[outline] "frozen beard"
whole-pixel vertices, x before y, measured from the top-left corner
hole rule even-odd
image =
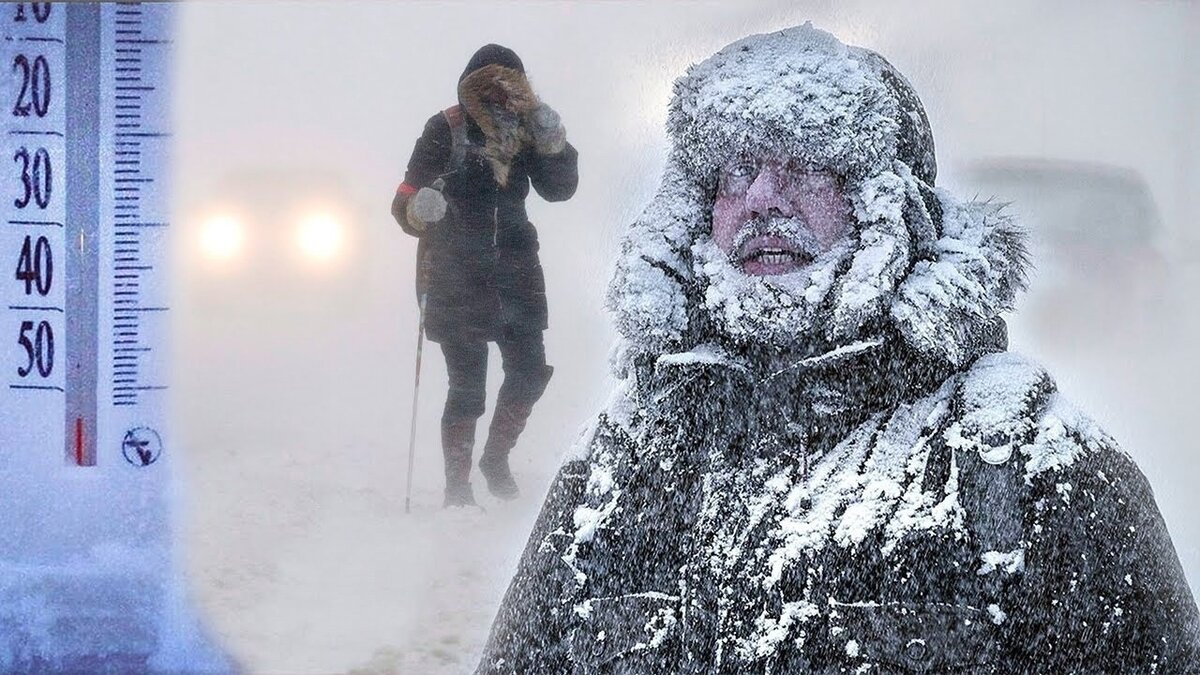
[[[704,305],[709,315],[721,330],[736,340],[781,347],[793,347],[810,340],[821,332],[824,316],[828,311],[825,301],[834,287],[840,269],[853,253],[853,237],[845,237],[825,251],[797,218],[770,218],[751,221],[737,234],[731,254],[721,250],[709,234],[704,235],[692,246],[694,275],[705,286]],[[761,236],[772,236],[788,240],[790,248],[810,260],[794,271],[780,274],[756,276],[743,271],[741,260],[750,241]]]

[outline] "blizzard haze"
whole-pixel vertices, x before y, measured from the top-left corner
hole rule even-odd
[[[192,591],[212,631],[250,673],[459,673],[471,670],[549,480],[581,427],[607,398],[607,357],[614,335],[601,304],[619,237],[654,191],[667,145],[663,128],[671,83],[688,66],[737,38],[810,21],[845,41],[878,50],[909,77],[928,109],[937,145],[939,184],[969,195],[1015,200],[980,179],[975,167],[1019,160],[1113,169],[1149,194],[1159,227],[1137,246],[1151,265],[1068,257],[1079,247],[1046,245],[1043,268],[1116,281],[1116,285],[1058,285],[1047,271],[1012,320],[1013,348],[1045,362],[1065,392],[1120,441],[1151,481],[1193,590],[1200,587],[1200,547],[1193,411],[1200,398],[1200,366],[1191,347],[1200,337],[1200,309],[1189,294],[1200,274],[1200,189],[1200,3],[1078,3],[790,2],[185,3],[178,9],[176,100],[176,285],[174,414],[187,495],[179,529]],[[439,424],[446,374],[438,346],[425,343],[412,514],[404,513],[404,483],[418,317],[412,284],[416,242],[399,230],[387,210],[415,141],[429,116],[454,103],[457,78],[474,50],[490,41],[518,52],[536,92],[559,111],[580,157],[580,187],[572,201],[550,205],[531,194],[527,209],[540,234],[550,310],[547,352],[556,374],[512,457],[523,499],[505,506],[481,496],[488,513],[442,512]],[[1038,322],[1048,307],[1098,307],[1099,315]],[[1142,279],[1151,280],[1133,302],[1112,302],[1108,294]],[[500,379],[499,354],[491,348],[489,414]],[[1012,208],[1035,215],[1045,194],[1036,190]]]

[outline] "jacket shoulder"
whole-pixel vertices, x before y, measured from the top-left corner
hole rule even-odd
[[[1128,453],[1060,394],[1055,393],[1039,421],[1037,437],[1023,451],[1025,481],[1029,491],[1027,510],[1026,582],[1036,597],[1071,598],[1049,606],[1031,605],[1025,624],[1048,627],[1027,641],[1031,651],[1050,659],[1052,654],[1077,654],[1083,666],[1065,663],[1046,669],[1100,672],[1196,672],[1200,664],[1200,616],[1148,480]],[[1090,640],[1071,637],[1073,626],[1087,626],[1099,631]]]
[[[450,126],[443,111],[440,111],[432,115],[426,122],[423,131],[423,137],[442,143],[449,143],[451,138],[451,133]]]
[[[1041,671],[1130,672],[1193,672],[1200,649],[1197,610],[1149,484],[1131,456],[1093,420],[1061,393],[1044,367],[1016,353],[999,353],[982,357],[963,374],[956,392],[955,412],[945,438],[955,452],[966,516],[980,541],[996,544],[995,551],[1020,552],[1026,600],[1010,600],[1013,635],[1020,635],[1022,658],[1038,664]],[[1080,635],[1073,630],[1081,625],[1089,629]]]
[[[945,433],[945,440],[950,448],[959,452],[976,452],[985,463],[996,465],[1006,464],[1016,452],[1035,437],[1040,418],[1055,390],[1054,381],[1040,365],[1020,355],[1009,352],[1002,352],[979,357],[959,378],[952,405],[953,418]]]
[[[440,112],[427,120],[420,136],[416,141],[407,166],[404,182],[416,188],[428,186],[439,174],[443,172],[451,146],[451,133],[448,124]]]
[[[955,451],[977,453],[986,464],[1001,465],[1011,463],[1023,464],[1025,483],[1032,484],[1038,475],[1050,471],[1066,471],[1089,456],[1095,461],[1132,467],[1132,461],[1109,434],[1058,390],[1055,381],[1042,365],[1026,357],[1012,352],[1001,352],[981,357],[962,376],[956,392],[954,421],[946,431],[946,441]]]

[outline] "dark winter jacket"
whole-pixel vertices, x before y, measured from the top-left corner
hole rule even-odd
[[[1200,619],[1149,486],[1128,455],[1061,397],[1043,369],[1006,351],[984,355],[960,373],[885,344],[869,346],[789,371],[788,384],[706,347],[645,364],[626,419],[601,416],[587,457],[567,462],[554,484],[494,625],[478,673],[798,673],[802,672],[1187,673],[1200,669]]]
[[[577,185],[577,151],[569,144],[556,155],[541,155],[528,146],[511,159],[504,186],[500,184],[484,152],[485,138],[477,119],[461,111],[469,144],[460,167],[453,167],[451,126],[442,112],[430,118],[414,148],[403,182],[408,191],[433,185],[439,177],[445,181],[443,193],[449,205],[446,217],[422,234],[402,223],[408,233],[420,237],[418,260],[428,271],[426,329],[429,339],[440,342],[454,339],[495,340],[506,325],[534,331],[548,327],[544,276],[539,259],[537,231],[526,216],[525,201],[531,186],[548,202],[570,199]]]

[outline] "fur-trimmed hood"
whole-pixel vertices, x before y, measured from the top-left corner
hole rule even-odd
[[[959,366],[974,354],[972,342],[1007,309],[1025,285],[1028,260],[1022,229],[998,204],[962,201],[933,185],[936,175],[932,136],[923,108],[908,82],[883,58],[868,50],[843,45],[834,36],[807,25],[739,40],[692,68],[676,82],[667,120],[672,146],[659,191],[625,236],[607,299],[627,348],[646,354],[677,351],[706,340],[704,315],[719,311],[719,295],[698,272],[697,243],[709,240],[717,169],[737,153],[784,153],[841,176],[857,222],[854,252],[823,291],[821,334],[812,338],[833,346],[864,337],[862,333],[890,327],[918,352]]]
[[[494,175],[501,186],[506,185],[511,161],[529,141],[526,126],[519,122],[537,107],[539,101],[523,71],[494,62],[465,74],[458,85],[458,95],[460,103],[467,114],[479,127],[485,138],[484,153],[492,166]],[[486,102],[489,94],[495,88],[501,89],[506,100],[502,110]],[[508,124],[496,118],[498,114],[508,114],[514,118]]]

